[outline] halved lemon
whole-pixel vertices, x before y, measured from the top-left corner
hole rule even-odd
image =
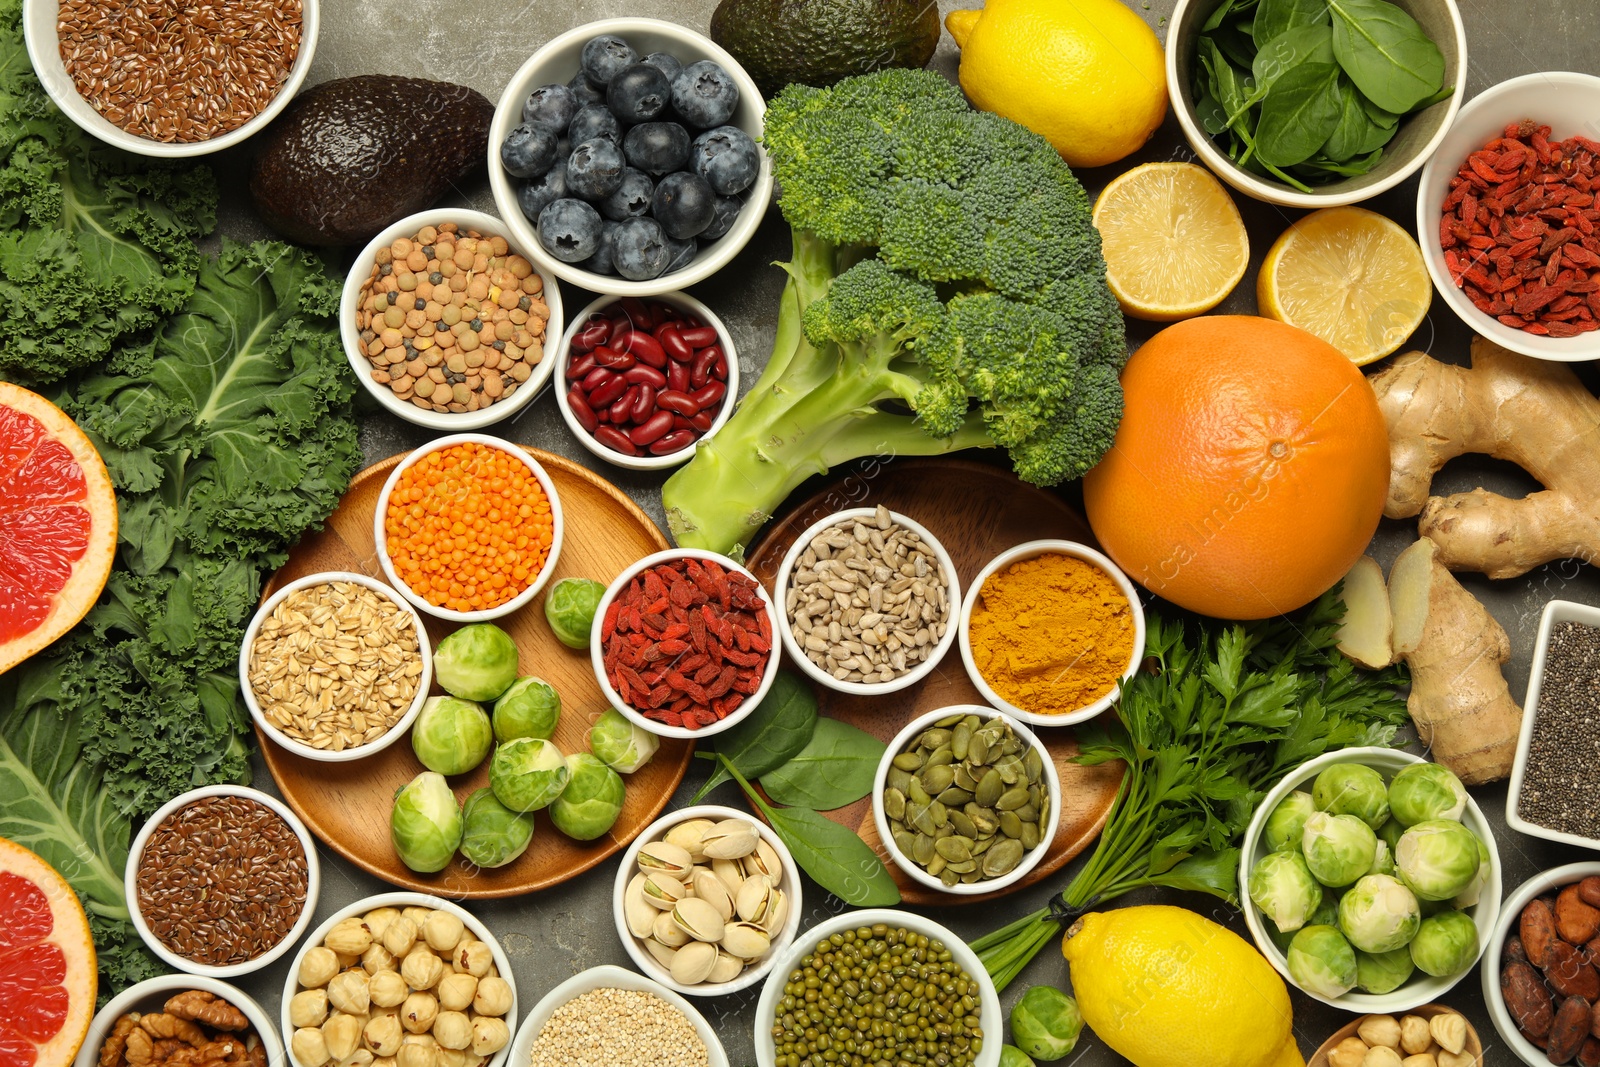
[[[1220,303],[1242,279],[1249,262],[1248,238],[1242,219],[1227,190],[1205,168],[1189,163],[1168,162],[1141,165],[1115,178],[1099,196],[1092,219],[1102,238],[1110,285],[1126,315],[1145,320],[1168,322],[1199,315]]]
[[[1319,210],[1297,221],[1272,245],[1259,272],[1257,290],[1260,314],[1299,327],[1331,343],[1357,365],[1369,364],[1399,349],[1423,321],[1431,304],[1433,289],[1419,245],[1403,227],[1383,216],[1363,208],[1347,206]]]

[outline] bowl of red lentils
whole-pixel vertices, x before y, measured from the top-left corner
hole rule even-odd
[[[697,549],[670,549],[641,558],[613,581],[598,605],[590,642],[591,659],[597,682],[610,704],[640,728],[662,736],[691,739],[721,733],[747,717],[766,695],[776,675],[781,653],[778,610],[753,573],[727,557]]]
[[[555,568],[563,540],[563,516],[555,484],[543,467],[520,446],[483,434],[457,434],[438,439],[406,456],[391,472],[380,494],[374,518],[375,551],[388,582],[424,614],[455,622],[481,622],[504,616],[529,603],[544,588]]]
[[[358,378],[384,408],[402,419],[437,430],[463,431],[481,428],[513,415],[533,399],[550,378],[555,362],[546,347],[562,334],[564,318],[560,293],[554,277],[540,270],[507,240],[508,228],[492,215],[464,209],[435,209],[414,214],[384,229],[362,250],[346,280],[341,299],[340,328],[345,353]]]

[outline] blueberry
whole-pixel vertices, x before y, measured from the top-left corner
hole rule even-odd
[[[675,78],[682,69],[682,64],[675,56],[665,52],[654,52],[644,58],[641,62],[655,67],[663,72],[669,80]]]
[[[571,87],[557,84],[550,84],[539,87],[532,91],[524,103],[521,114],[522,122],[551,132],[558,135],[566,129],[580,104]]]
[[[584,44],[581,55],[581,70],[595,86],[607,86],[614,77],[628,67],[638,62],[638,54],[622,38],[612,35],[600,35]]]
[[[572,143],[578,144],[596,138],[603,138],[621,145],[623,138],[623,129],[615,116],[603,103],[583,106],[574,116],[568,129],[568,135]]]
[[[714,216],[716,196],[709,183],[698,175],[684,170],[666,176],[657,184],[652,200],[652,214],[669,236],[680,240],[696,236],[710,224]]]
[[[587,259],[577,265],[583,270],[598,274],[609,275],[615,274],[614,257],[615,236],[619,223],[607,220],[602,223],[601,234],[594,253]]]
[[[744,131],[732,126],[722,126],[699,134],[693,143],[690,155],[690,169],[707,180],[718,195],[729,196],[742,192],[750,187],[759,172],[760,160],[759,150],[754,142]]]
[[[742,199],[735,197],[719,197],[715,201],[712,223],[698,236],[704,240],[715,240],[724,236],[733,226],[744,205]]]
[[[535,177],[548,171],[557,159],[558,141],[556,135],[547,129],[526,124],[514,128],[502,143],[500,151],[501,162],[509,175],[519,178]]]
[[[666,111],[671,101],[672,84],[668,77],[655,66],[636,63],[616,75],[609,84],[607,90],[607,104],[620,121],[630,124],[652,121]]]
[[[613,261],[617,273],[630,280],[643,281],[656,278],[664,272],[670,257],[666,234],[654,219],[645,217],[625,220],[616,226],[613,248]]]
[[[603,138],[593,138],[576,145],[569,158],[567,169],[567,185],[572,194],[594,202],[611,195],[620,186],[625,163],[621,149],[614,143]]]
[[[519,205],[525,216],[531,221],[537,221],[540,214],[547,205],[568,195],[566,180],[567,165],[565,159],[559,158],[546,173],[519,184],[517,193]]]
[[[722,67],[713,61],[703,60],[686,67],[672,81],[671,103],[678,113],[689,124],[702,129],[723,125],[732,115],[739,101],[739,90],[731,77]]]
[[[629,164],[649,173],[660,175],[684,169],[688,162],[691,143],[690,135],[680,124],[672,122],[649,122],[637,125],[628,130],[622,141],[624,154]]]
[[[624,171],[622,181],[617,190],[598,204],[599,209],[606,218],[618,221],[647,214],[651,207],[654,182],[642,171],[628,166]]]
[[[669,261],[664,273],[669,274],[685,268],[693,261],[698,253],[699,243],[693,238],[684,239],[680,241],[669,237],[667,244],[669,255]]]
[[[603,85],[598,87],[590,82],[584,72],[580,69],[568,83],[568,88],[572,90],[576,101],[581,106],[593,104],[604,104],[605,92]]]
[[[590,204],[572,198],[564,198],[550,202],[540,213],[537,225],[540,244],[555,258],[568,263],[577,263],[591,256],[598,246],[602,229],[602,220],[599,214]]]

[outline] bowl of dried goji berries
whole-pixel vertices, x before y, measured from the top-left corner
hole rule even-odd
[[[1489,89],[1461,108],[1457,119],[1421,173],[1417,215],[1425,262],[1438,291],[1466,325],[1499,346],[1539,359],[1574,362],[1600,358],[1600,207],[1594,196],[1600,188],[1600,138],[1590,138],[1592,117],[1600,108],[1600,78],[1580,73],[1547,71],[1512,79]]]
[[[590,649],[596,680],[613,707],[641,728],[662,736],[693,738],[724,732],[749,715],[765,696],[777,672],[781,652],[778,610],[753,574],[726,556],[694,549],[675,549],[649,555],[628,568],[609,586],[596,611],[600,622],[592,631]]]

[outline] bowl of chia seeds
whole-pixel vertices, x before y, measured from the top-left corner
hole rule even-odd
[[[1600,849],[1600,779],[1592,754],[1600,738],[1600,608],[1556,599],[1545,606],[1537,636],[1517,748],[1509,783],[1506,813],[1507,825],[1521,833],[1591,849]]]

